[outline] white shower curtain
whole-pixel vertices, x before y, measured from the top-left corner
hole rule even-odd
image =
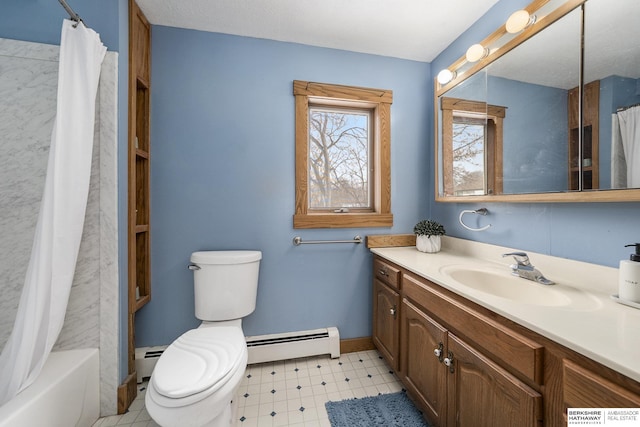
[[[618,117],[620,133],[626,164],[626,174],[627,180],[626,184],[627,188],[640,188],[640,106],[636,106],[617,113]]]
[[[51,140],[45,185],[29,263],[13,330],[0,356],[0,407],[37,378],[62,328],[74,274],[82,234],[89,187],[94,133],[95,104],[101,64],[106,51],[97,33],[81,24],[66,19],[62,25],[57,96],[57,112]]]
[[[615,112],[612,116],[612,122],[611,129],[612,133],[611,142],[611,187],[614,189],[620,189],[627,188],[627,167],[622,140],[618,116]]]

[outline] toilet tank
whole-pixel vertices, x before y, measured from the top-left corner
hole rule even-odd
[[[194,271],[195,314],[198,319],[205,321],[221,321],[242,318],[253,312],[255,308],[257,292],[260,260],[262,255],[260,251],[203,251],[192,253],[190,260],[193,265],[189,267]]]

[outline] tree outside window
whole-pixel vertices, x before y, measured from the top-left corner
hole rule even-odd
[[[441,173],[444,195],[453,196],[471,195],[502,194],[503,190],[503,158],[502,154],[503,138],[503,122],[505,118],[506,108],[500,106],[490,105],[484,102],[463,99],[442,97],[440,101],[440,107],[442,114],[442,145],[443,167]]]
[[[485,178],[486,162],[485,152],[486,118],[477,118],[459,117],[454,114],[453,131],[453,191],[454,195],[481,195],[486,194],[486,182]]]
[[[332,109],[320,107],[311,107],[309,113],[309,209],[371,209],[370,175],[370,111]]]

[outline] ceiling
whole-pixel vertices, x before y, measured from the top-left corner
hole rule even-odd
[[[136,0],[151,24],[274,40],[426,62],[430,62],[499,0]]]

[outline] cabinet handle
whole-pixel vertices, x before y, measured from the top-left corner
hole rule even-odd
[[[389,311],[391,316],[396,317],[397,310],[395,304]]]
[[[440,342],[438,348],[434,349],[434,354],[442,364],[443,361],[443,352],[444,354],[443,348],[443,344],[444,343]]]
[[[386,269],[381,268],[379,271],[379,274],[382,276],[388,276],[388,271],[387,273]]]
[[[448,357],[444,359],[444,363],[449,369],[450,373],[454,373],[454,356],[452,352],[450,350],[448,353]]]

